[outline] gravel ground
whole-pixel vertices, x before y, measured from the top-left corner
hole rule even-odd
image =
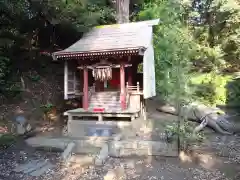
[[[108,159],[104,166],[100,167],[90,166],[83,167],[73,163],[66,167],[61,167],[59,163],[60,153],[37,151],[33,148],[29,147],[21,141],[14,146],[4,151],[0,151],[0,180],[99,180],[103,179],[107,172],[112,171],[118,175],[118,179],[128,180],[126,179],[137,180],[184,180],[240,180],[240,138],[237,136],[224,136],[218,137],[214,136],[209,138],[209,143],[206,144],[208,150],[210,146],[215,153],[219,151],[221,155],[231,154],[230,158],[217,157],[218,163],[211,167],[207,166],[209,164],[182,163],[176,158],[144,157],[113,158]],[[43,159],[43,158],[48,160],[53,164],[57,166],[41,176],[34,177],[21,173],[17,173],[12,170],[19,164],[17,163],[22,163],[30,159]],[[157,113],[151,112],[152,117],[163,121],[160,122],[166,122],[166,119],[172,119],[168,115],[164,116]],[[145,137],[142,139],[147,139],[151,137]],[[160,116],[163,119],[159,119]]]
[[[82,167],[77,164],[72,163],[69,167],[61,167],[59,164],[59,153],[38,151],[23,144],[18,144],[4,151],[0,152],[0,180],[102,180],[108,171],[114,171],[118,175],[118,179],[147,180],[197,180],[239,180],[240,177],[235,177],[237,172],[240,170],[238,165],[229,159],[227,162],[222,162],[221,166],[216,167],[209,169],[207,169],[193,163],[189,164],[182,164],[178,159],[174,158],[146,157],[141,157],[113,158],[108,159],[104,166],[100,167],[89,166],[87,167]],[[47,159],[56,166],[55,168],[50,170],[42,176],[34,177],[21,173],[17,173],[12,170],[19,164],[17,163],[22,163],[30,159],[43,159],[41,158]]]
[[[234,178],[227,178],[224,173],[219,170],[215,169],[208,170],[193,164],[181,164],[178,159],[174,158],[164,158],[159,159],[155,158],[148,158],[130,157],[132,158],[119,159],[115,159],[111,158],[107,161],[106,165],[102,168],[94,168],[88,169],[90,170],[76,179],[93,180],[102,179],[101,172],[106,172],[111,168],[117,175],[123,179],[142,180],[150,180],[148,179],[155,180],[229,180]],[[91,174],[91,176],[88,175]]]

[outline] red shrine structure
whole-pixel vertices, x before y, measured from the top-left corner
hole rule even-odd
[[[145,100],[156,95],[155,80],[154,54],[153,43],[153,26],[159,24],[159,19],[154,20],[130,23],[110,25],[98,26],[94,28],[89,32],[83,35],[81,39],[66,49],[52,53],[53,60],[58,60],[65,61],[64,70],[64,99],[78,98],[82,99],[82,106],[77,109],[70,110],[65,113],[67,115],[82,117],[89,116],[96,116],[101,120],[105,117],[129,117],[134,118],[144,114],[146,110]],[[138,68],[141,63],[142,73],[138,73]]]

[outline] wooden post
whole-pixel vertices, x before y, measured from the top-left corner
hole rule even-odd
[[[120,66],[120,93],[121,91],[120,97],[122,110],[125,110],[126,108],[126,104],[125,89],[125,74],[124,63],[121,63]]]
[[[87,110],[88,108],[88,71],[87,67],[84,67],[83,72],[84,79],[83,92],[83,106],[84,110]]]

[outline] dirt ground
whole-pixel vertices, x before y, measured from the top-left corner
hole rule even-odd
[[[115,158],[111,158],[109,157],[103,167],[97,167],[92,165],[88,166],[80,166],[77,164],[71,164],[67,167],[62,167],[59,163],[60,153],[39,151],[26,145],[23,140],[20,139],[17,144],[5,150],[0,151],[0,180],[52,180],[100,180],[106,178],[106,174],[111,171],[113,171],[118,175],[117,179],[156,180],[220,180],[240,180],[240,136],[222,136],[213,132],[212,130],[206,130],[207,139],[201,151],[208,158],[201,161],[185,162],[181,161],[179,158],[161,157],[137,157]],[[56,166],[43,175],[38,177],[33,177],[26,174],[13,172],[13,169],[19,164],[32,159],[41,159],[43,158],[49,161]],[[166,125],[176,121],[176,117],[168,114],[158,112],[155,110],[158,104],[156,101],[150,101],[148,112],[149,121],[152,125],[153,129],[153,134],[156,135],[164,129]]]
[[[69,167],[61,167],[59,164],[59,153],[38,151],[25,145],[21,144],[21,146],[16,146],[12,147],[6,151],[0,153],[0,179],[3,180],[75,180],[100,180],[106,178],[106,174],[111,171],[118,175],[118,179],[150,180],[202,180],[239,180],[240,176],[236,174],[240,172],[239,164],[227,158],[219,158],[217,162],[212,166],[205,166],[195,163],[183,163],[177,158],[155,157],[137,157],[115,158],[109,158],[103,167],[89,166],[80,166],[77,164],[70,164]],[[26,174],[13,172],[18,163],[22,163],[31,159],[41,159],[43,158],[49,161],[57,166],[41,176],[37,177],[33,177]]]

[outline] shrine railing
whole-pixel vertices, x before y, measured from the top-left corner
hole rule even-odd
[[[128,82],[127,84],[126,82],[126,106],[129,107],[130,103],[129,105],[130,101],[130,96],[133,95],[142,95],[143,93],[139,83],[138,81],[136,86],[129,86]]]
[[[128,82],[127,81],[126,88],[126,93],[129,94],[129,93],[132,94],[130,93],[138,94],[142,94],[142,88],[141,90],[140,85],[138,81],[136,86],[129,86]]]

